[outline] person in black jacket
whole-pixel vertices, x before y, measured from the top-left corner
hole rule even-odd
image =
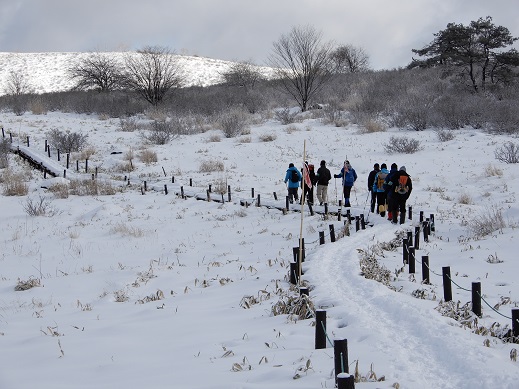
[[[317,186],[317,198],[320,205],[328,202],[327,193],[328,188],[328,184],[331,179],[331,174],[330,170],[326,166],[326,161],[322,160],[316,174]]]
[[[393,206],[392,219],[392,223],[396,224],[398,221],[398,216],[400,216],[400,224],[405,224],[406,206],[406,202],[410,195],[412,191],[412,182],[411,177],[407,174],[405,166],[401,166],[399,170],[391,176],[391,186],[393,189],[392,196]]]
[[[377,199],[376,194],[373,190],[373,186],[376,174],[380,171],[380,165],[377,163],[374,164],[374,169],[369,173],[368,178],[368,191],[370,192],[371,196],[371,204],[370,208],[372,213],[375,211],[376,199]],[[379,212],[378,208],[377,207],[376,211],[377,215]]]

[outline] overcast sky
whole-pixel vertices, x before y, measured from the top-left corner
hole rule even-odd
[[[350,44],[363,48],[369,56],[371,67],[375,69],[389,69],[406,66],[412,58],[411,49],[421,48],[434,39],[433,34],[443,29],[451,22],[466,24],[481,17],[492,16],[494,24],[507,27],[513,36],[519,36],[519,6],[516,0],[378,0],[106,0],[0,0],[0,52],[70,52],[135,50],[147,45],[165,46],[178,53],[234,61],[250,60],[259,65],[266,64],[273,43],[295,26],[311,25],[322,32],[324,40],[342,44]]]

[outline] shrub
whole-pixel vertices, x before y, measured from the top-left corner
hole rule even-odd
[[[259,139],[262,142],[271,142],[277,139],[277,136],[274,134],[264,134],[260,136]]]
[[[57,149],[61,151],[66,153],[77,152],[81,151],[86,145],[88,135],[86,135],[75,132],[70,132],[70,130],[63,132],[57,129],[51,129],[48,134],[49,139],[51,144]]]
[[[496,148],[494,152],[495,157],[498,161],[503,162],[508,164],[512,164],[519,163],[519,146],[510,141],[504,143],[501,147]]]
[[[225,137],[230,138],[238,136],[243,134],[248,125],[249,114],[244,111],[240,109],[231,109],[231,110],[220,115],[218,120],[218,124],[219,128],[224,132]]]
[[[18,279],[17,284],[14,289],[16,291],[24,291],[30,289],[34,287],[38,287],[42,284],[40,284],[40,279],[30,278],[27,280],[22,280]]]
[[[438,139],[440,142],[444,142],[452,140],[455,138],[454,132],[452,130],[448,130],[440,129],[435,131]]]
[[[204,173],[223,171],[224,171],[224,163],[221,161],[214,159],[210,159],[212,160],[208,160],[201,162],[199,169],[199,172]]]
[[[495,176],[500,177],[503,175],[503,171],[499,168],[491,164],[488,164],[485,168],[485,170],[484,171],[486,176],[491,177]]]
[[[58,212],[52,205],[52,201],[41,194],[37,200],[31,198],[27,198],[26,202],[23,204],[23,208],[26,213],[30,216],[55,216]]]
[[[136,117],[129,117],[125,118],[121,118],[120,121],[120,130],[124,132],[133,132],[141,128],[140,127],[138,123],[138,122]]]
[[[501,210],[497,206],[493,205],[493,206],[488,207],[482,212],[478,214],[474,217],[467,221],[467,227],[470,234],[476,238],[480,238],[488,235],[494,232],[502,229],[506,227],[506,224],[503,217]]]
[[[207,138],[207,142],[211,142],[209,143],[216,142],[221,142],[221,138],[220,135],[216,134],[212,134]]]
[[[359,132],[363,134],[367,133],[371,133],[384,132],[388,129],[387,128],[385,124],[379,121],[371,119],[367,119],[362,123],[362,127]]]
[[[297,112],[293,112],[288,108],[282,108],[284,109],[276,110],[274,115],[277,120],[281,122],[281,124],[286,125],[296,122]]]
[[[140,161],[148,165],[152,163],[156,163],[158,160],[157,153],[154,151],[148,149],[144,149],[139,153],[139,157]]]
[[[8,157],[10,149],[10,143],[8,140],[4,139],[0,142],[0,169],[3,169],[8,167],[9,163],[9,159]]]
[[[3,192],[4,196],[23,196],[27,195],[28,191],[28,186],[24,179],[23,175],[20,173],[15,173],[8,169],[7,168],[2,177],[2,181],[4,185]]]
[[[395,136],[391,136],[388,143],[384,147],[385,151],[390,154],[399,153],[408,154],[412,154],[422,149],[420,141],[416,139],[408,138],[404,136],[400,137]]]
[[[142,137],[149,143],[157,145],[164,145],[168,143],[172,139],[178,135],[175,131],[172,121],[162,121],[154,120],[151,124],[147,130],[142,133]]]
[[[49,186],[48,191],[52,193],[55,197],[61,199],[65,199],[69,197],[69,184],[66,182],[60,182],[58,183],[54,183]]]

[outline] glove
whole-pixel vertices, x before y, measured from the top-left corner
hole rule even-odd
[[[335,174],[334,173],[334,178],[339,178],[339,175]]]

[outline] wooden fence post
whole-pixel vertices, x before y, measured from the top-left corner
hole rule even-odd
[[[273,195],[275,200],[277,201],[278,200],[277,195],[277,194],[274,190]]]
[[[316,310],[316,314],[315,335],[315,349],[326,349],[326,310]]]
[[[30,146],[29,137],[28,135],[27,137],[27,147],[29,147]]]
[[[251,188],[251,198],[253,199],[255,197],[255,193],[254,188]]]
[[[66,156],[66,168],[69,169],[70,155],[70,153],[67,153]]]
[[[363,230],[365,230],[366,226],[365,223],[364,214],[360,214],[360,218],[361,228]]]
[[[341,221],[342,213],[342,200],[338,200],[338,208],[337,215],[338,221]]]
[[[319,244],[321,245],[325,244],[325,236],[324,231],[320,231],[319,234]]]
[[[414,246],[417,251],[419,249],[420,241],[420,227],[416,226],[418,227],[415,227],[415,233]]]
[[[193,185],[192,178],[190,178],[189,181],[189,186],[192,187]]]
[[[300,289],[299,287],[300,295],[301,296],[306,295],[304,296],[309,296],[309,288],[305,287],[301,287]]]
[[[330,240],[331,242],[335,242],[336,238],[335,239],[334,225],[332,224],[329,225],[330,236]]]
[[[424,219],[424,212],[422,211],[420,211],[420,215],[419,213],[420,217],[419,222],[422,223],[423,223]]]
[[[257,207],[261,207],[260,193],[259,195],[258,193],[257,198]]]
[[[407,238],[403,238],[403,243],[402,241],[403,248],[402,255],[403,263],[404,265],[408,264],[408,246],[409,248],[408,240]]]
[[[290,200],[289,202],[289,196],[286,196],[286,208],[287,212],[289,209]]]
[[[360,218],[359,216],[355,216],[355,223],[356,231],[357,233],[360,229]]]
[[[409,206],[408,209],[408,219],[411,220],[412,220],[412,206]]]
[[[427,256],[422,256],[422,280],[424,284],[429,284],[429,276],[430,278],[429,271],[429,257]]]
[[[517,339],[519,339],[519,308],[516,308],[512,309],[512,335]]]
[[[347,339],[338,339],[334,341],[334,356],[335,376],[341,373],[349,373],[348,349]]]
[[[355,379],[354,375],[351,375],[347,373],[341,373],[336,377],[337,381],[337,389],[354,389],[355,387]]]
[[[423,221],[422,224],[422,228],[423,232],[424,242],[428,242],[428,232],[427,221]]]
[[[228,185],[228,202],[231,202],[231,187],[232,186]]]
[[[415,272],[415,249],[414,247],[410,247],[408,248],[409,254],[408,258],[409,266],[409,272],[410,274],[414,274]]]
[[[296,285],[298,282],[298,263],[292,262],[294,263],[290,263],[290,283],[294,285]]]
[[[444,291],[444,300],[445,302],[453,300],[452,299],[452,289],[450,272],[450,268],[451,267],[447,266],[446,267],[442,267],[443,287]]]
[[[164,184],[164,192],[166,196],[168,193],[168,191],[167,184]]]
[[[430,214],[430,231],[435,232],[435,231],[434,214]]]
[[[481,300],[482,300],[481,293],[481,283],[479,282],[472,282],[472,312],[479,317],[483,316],[482,315]]]

